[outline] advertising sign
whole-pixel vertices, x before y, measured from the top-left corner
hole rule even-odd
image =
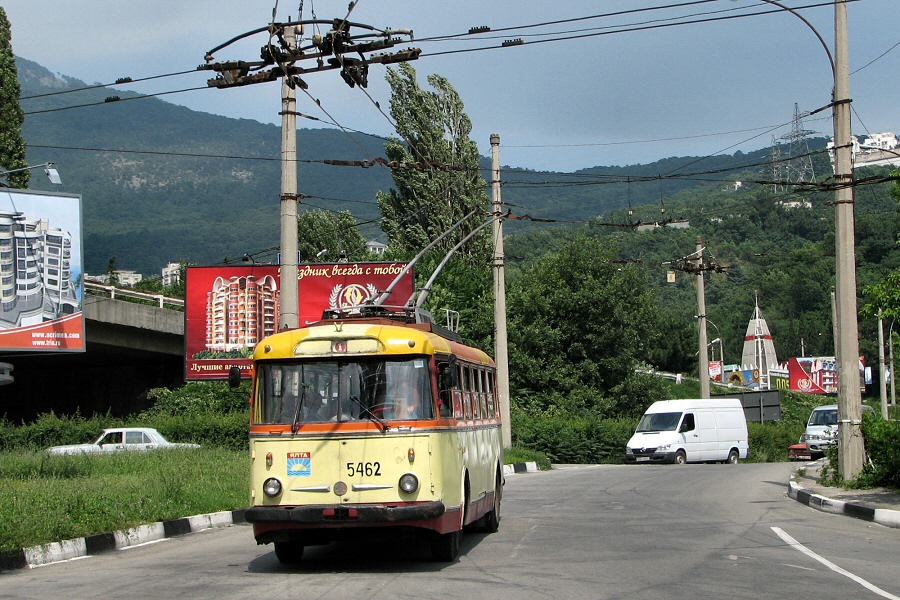
[[[281,292],[280,269],[279,265],[243,265],[228,267],[187,267],[186,273],[185,333],[186,380],[208,380],[227,379],[230,367],[239,367],[246,378],[250,376],[253,350],[259,341],[278,331]],[[407,263],[349,263],[301,264],[298,268],[299,321],[300,327],[321,320],[324,310],[364,304],[390,285],[403,269]],[[396,285],[385,305],[401,305],[406,303],[414,289],[413,268]]]
[[[85,332],[82,306],[83,292],[83,263],[81,213],[81,196],[7,189],[0,189],[0,350],[59,352],[85,352]]]
[[[789,359],[788,368],[791,390],[811,394],[838,394],[838,368],[836,359],[833,355],[828,357],[802,357]],[[865,390],[865,367],[863,357],[860,358],[859,366],[860,370],[860,389]]]

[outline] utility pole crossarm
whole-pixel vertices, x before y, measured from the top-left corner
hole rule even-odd
[[[339,19],[331,21],[312,20],[277,23],[239,35],[209,51],[204,57],[206,63],[198,66],[197,70],[211,70],[220,74],[207,81],[208,86],[219,88],[237,87],[273,81],[284,76],[295,80],[301,74],[339,69],[342,77],[349,86],[367,87],[368,64],[390,64],[418,60],[422,49],[416,48],[366,55],[393,47],[402,41],[397,35],[407,35],[412,39],[412,30],[379,30],[371,26]],[[269,42],[261,48],[259,60],[213,62],[214,53],[238,41],[266,31],[270,37]],[[286,40],[284,31],[306,25],[317,25],[330,24],[332,29],[325,35],[313,35],[308,46],[292,46]],[[315,60],[315,67],[305,68],[295,66],[296,61]],[[364,29],[366,33],[354,36],[350,33],[353,28]]]

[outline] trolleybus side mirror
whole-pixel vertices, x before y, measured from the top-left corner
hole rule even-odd
[[[234,366],[229,369],[229,375],[228,379],[230,388],[236,388],[240,386],[242,377],[241,372],[239,367]]]

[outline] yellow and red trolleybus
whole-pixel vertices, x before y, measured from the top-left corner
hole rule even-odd
[[[416,317],[414,311],[361,306],[351,314],[335,311],[320,322],[270,336],[259,343],[255,351],[250,436],[252,505],[245,514],[259,544],[273,543],[279,561],[289,563],[300,561],[305,547],[384,531],[418,531],[430,537],[433,558],[444,561],[456,560],[463,527],[492,532],[498,529],[503,480],[500,417],[493,360],[484,351],[462,344],[453,333]]]

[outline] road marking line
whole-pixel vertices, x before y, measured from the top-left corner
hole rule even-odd
[[[900,600],[900,598],[881,589],[862,578],[854,574],[849,572],[814,552],[798,542],[798,541],[778,527],[770,527],[781,539],[794,548],[821,563],[836,573],[843,575],[858,583],[867,589],[885,598],[892,600]]]

